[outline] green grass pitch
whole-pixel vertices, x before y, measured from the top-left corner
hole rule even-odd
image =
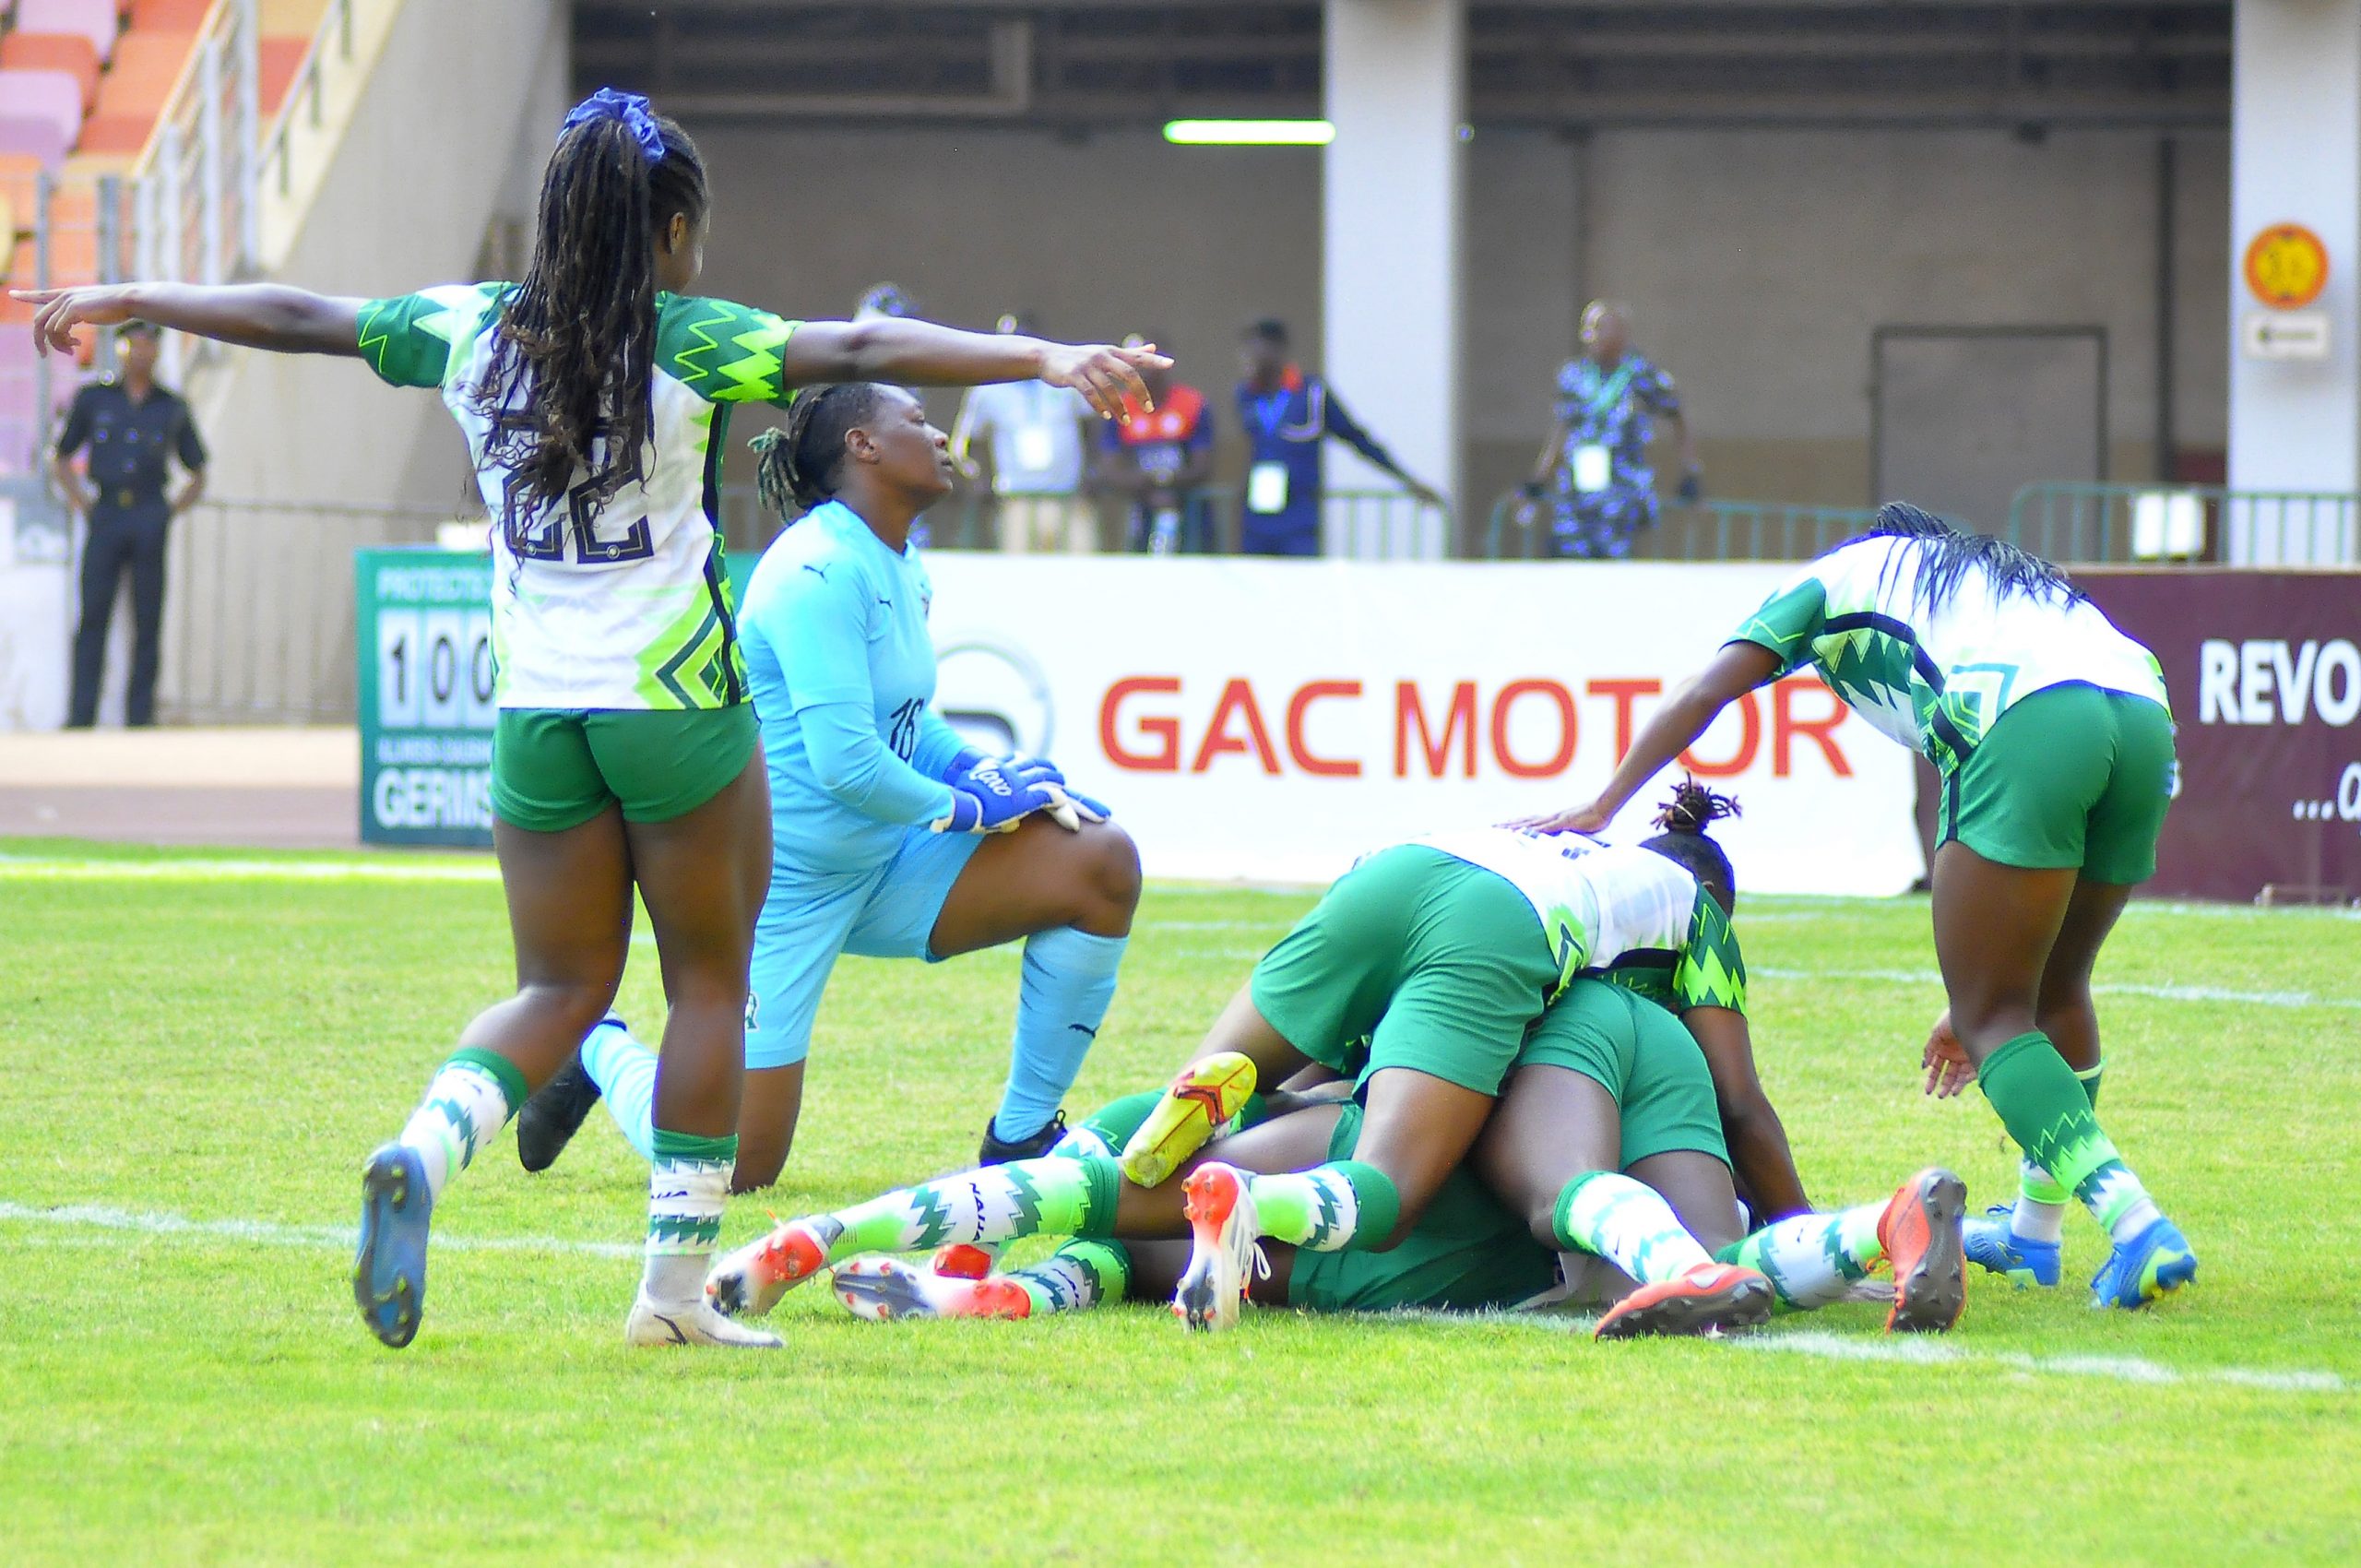
[[[2199,1284],[2149,1314],[2094,1313],[2079,1287],[2102,1256],[2095,1227],[2070,1219],[2067,1289],[2020,1295],[1976,1277],[1960,1329],[1943,1341],[1888,1341],[1867,1305],[1782,1321],[1743,1342],[1598,1345],[1561,1323],[1251,1315],[1235,1335],[1190,1339],[1163,1309],[1124,1308],[1039,1323],[868,1325],[807,1288],[779,1310],[789,1350],[770,1358],[629,1351],[620,1340],[643,1215],[644,1172],[600,1114],[551,1174],[527,1178],[503,1137],[445,1196],[421,1339],[389,1354],[357,1324],[346,1273],[361,1156],[398,1126],[459,1026],[507,986],[509,952],[498,890],[479,861],[388,859],[407,879],[317,874],[338,862],[18,843],[0,846],[0,1551],[6,1563],[799,1563],[1556,1562],[1660,1556],[1765,1563],[2352,1562],[2361,1535],[2361,921],[2331,914],[2135,906],[2101,965],[2107,1127],[2202,1254]],[[1916,1092],[1916,1048],[1939,1004],[1924,901],[1758,900],[1740,907],[1762,1066],[1813,1194],[1828,1205],[1880,1195],[1917,1164],[1954,1165],[1978,1204],[2001,1195],[2014,1162],[1980,1097],[1938,1106]],[[781,1189],[732,1206],[725,1236],[965,1163],[999,1088],[1017,969],[1014,949],[933,968],[847,961],[822,1016],[802,1133]],[[1161,886],[1149,892],[1115,1010],[1070,1106],[1078,1111],[1162,1076],[1307,897]],[[652,951],[639,949],[623,1002],[635,1023],[658,1016]]]

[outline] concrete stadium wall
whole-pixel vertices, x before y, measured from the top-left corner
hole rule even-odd
[[[2035,145],[1987,132],[1624,132],[1578,145],[1547,133],[1486,132],[1470,146],[1466,249],[1466,481],[1478,506],[1526,465],[1547,429],[1548,389],[1585,295],[1609,293],[1635,306],[1643,348],[1675,372],[1695,414],[1713,489],[1724,494],[1857,505],[1869,500],[1870,333],[1878,325],[2081,325],[2107,331],[2111,475],[2150,475],[2155,426],[2156,137],[2135,132],[2062,133]],[[720,194],[706,287],[798,315],[842,315],[870,282],[897,280],[936,318],[980,325],[1012,303],[1032,304],[1063,336],[1155,330],[1183,358],[1183,374],[1228,405],[1237,326],[1258,314],[1286,315],[1312,362],[1319,340],[1319,156],[1304,149],[1172,148],[1146,132],[1061,138],[1040,131],[694,125]],[[2226,422],[2227,138],[2179,137],[2176,404],[2183,448],[2219,448]]]
[[[474,277],[490,230],[504,217],[529,216],[545,152],[569,100],[569,9],[554,0],[407,0],[279,279],[326,292],[374,297]],[[430,393],[387,388],[354,362],[245,354],[215,413],[213,493],[248,498],[456,504],[467,492],[466,451],[456,427]]]

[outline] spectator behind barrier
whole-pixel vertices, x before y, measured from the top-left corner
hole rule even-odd
[[[973,387],[963,401],[952,435],[953,450],[966,476],[974,480],[988,467],[1002,549],[1012,553],[1044,549],[1087,554],[1098,548],[1097,510],[1081,493],[1093,413],[1080,393],[1031,380]],[[1032,312],[1017,311],[1001,316],[997,331],[1038,336],[1041,326]]]
[[[1250,464],[1241,510],[1241,552],[1252,554],[1312,556],[1321,553],[1320,505],[1324,489],[1321,443],[1330,435],[1347,444],[1377,467],[1398,479],[1415,498],[1430,505],[1443,505],[1442,495],[1406,472],[1382,444],[1357,423],[1322,376],[1307,374],[1288,359],[1288,331],[1283,321],[1268,318],[1251,324],[1242,333],[1241,360],[1244,378],[1237,388],[1238,410],[1250,446]]]
[[[1208,553],[1215,548],[1212,510],[1203,488],[1212,477],[1214,463],[1214,425],[1211,409],[1200,390],[1175,380],[1169,369],[1141,372],[1154,403],[1152,411],[1127,405],[1127,421],[1104,422],[1092,476],[1093,487],[1117,497],[1125,505],[1127,547],[1157,554]],[[1124,340],[1129,348],[1151,341],[1168,356],[1171,350],[1163,340],[1134,334]]]
[[[1677,493],[1691,503],[1702,495],[1702,477],[1691,430],[1670,376],[1630,346],[1631,313],[1620,303],[1595,300],[1584,310],[1580,329],[1584,354],[1567,362],[1557,377],[1556,423],[1525,488],[1518,520],[1530,528],[1546,495],[1552,508],[1553,553],[1564,559],[1626,558],[1638,531],[1657,522],[1659,506],[1646,449],[1652,438],[1651,415],[1670,422],[1677,434],[1682,474]]]

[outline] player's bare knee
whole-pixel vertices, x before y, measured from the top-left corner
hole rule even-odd
[[[1127,832],[1111,823],[1097,825],[1088,837],[1088,883],[1094,905],[1089,913],[1097,922],[1110,926],[1109,934],[1127,931],[1142,894],[1143,879],[1137,847]]]

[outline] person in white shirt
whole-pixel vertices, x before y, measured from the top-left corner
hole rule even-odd
[[[1045,549],[1091,554],[1099,547],[1097,509],[1081,492],[1093,413],[1086,400],[1067,388],[1013,384],[972,388],[963,403],[953,432],[953,449],[964,473],[976,478],[984,466],[976,460],[979,450],[984,457],[996,506],[1001,548],[1013,554]],[[1032,334],[1038,324],[1026,311],[1002,315],[996,328],[1002,334]]]

